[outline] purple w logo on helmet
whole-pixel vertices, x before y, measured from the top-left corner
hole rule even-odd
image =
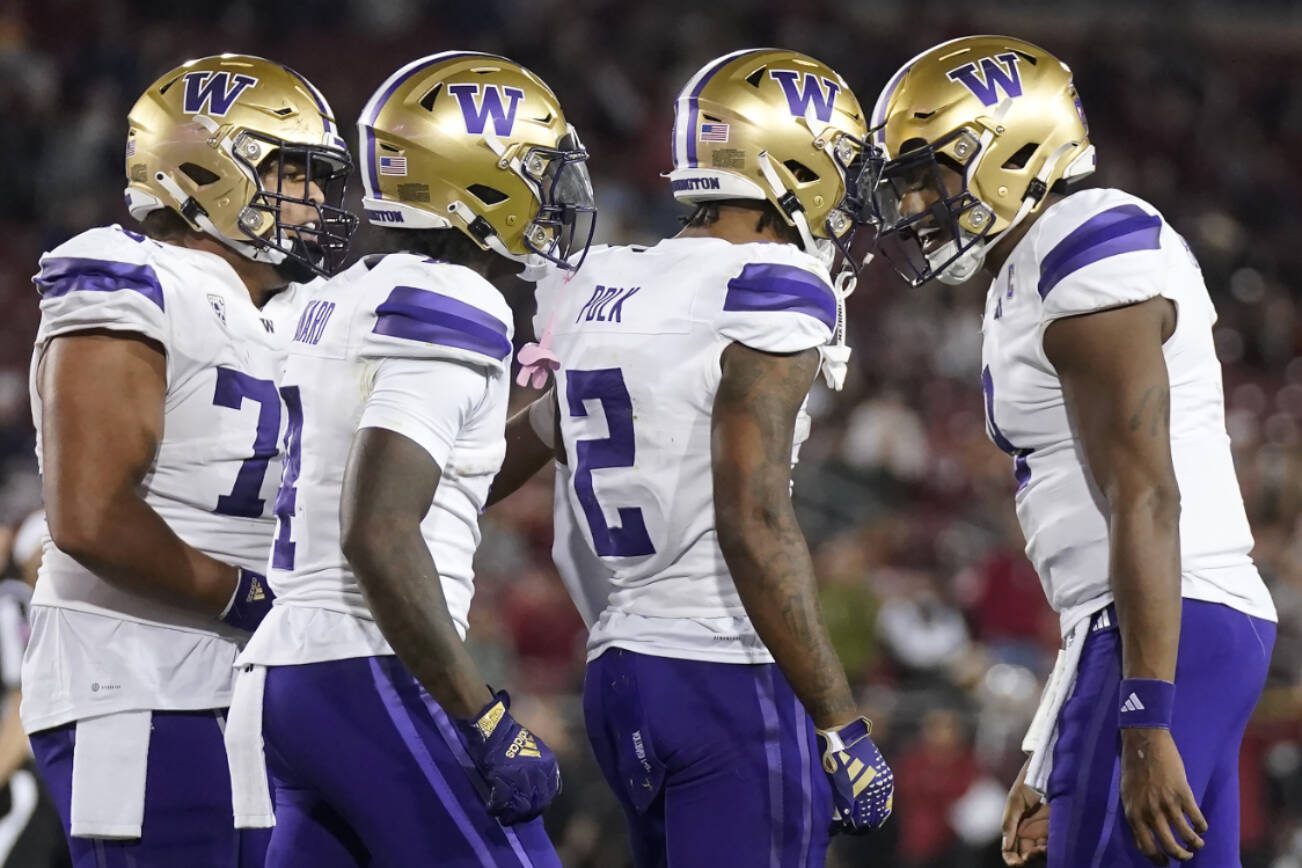
[[[791,114],[796,117],[806,117],[811,109],[815,117],[823,123],[830,123],[833,109],[840,85],[828,78],[820,79],[813,74],[806,72],[801,81],[799,72],[788,70],[770,70],[770,76],[780,84],[786,97]]]
[[[187,73],[184,78],[183,111],[188,114],[197,114],[201,113],[217,116],[224,116],[244,91],[258,83],[257,77],[241,74],[234,74],[223,71],[198,71]]]
[[[1014,51],[995,56],[983,58],[978,62],[970,62],[947,72],[947,78],[963,85],[986,106],[995,106],[1001,99],[1021,96],[1023,91],[1018,67],[1021,57]],[[1004,97],[999,96],[1002,90]]]
[[[479,84],[451,84],[447,90],[457,98],[469,133],[482,135],[490,119],[495,135],[505,137],[511,134],[519,101],[524,97],[524,91],[518,88],[491,84],[483,86],[482,95]]]

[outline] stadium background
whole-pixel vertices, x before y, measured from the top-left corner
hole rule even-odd
[[[38,502],[25,378],[38,301],[29,280],[40,251],[94,224],[128,220],[120,201],[125,112],[144,85],[185,58],[227,50],[255,53],[289,64],[318,84],[348,126],[372,89],[400,63],[436,51],[460,47],[504,53],[532,67],[554,87],[592,153],[601,241],[652,241],[674,230],[677,213],[664,180],[674,93],[703,61],[737,47],[778,44],[812,53],[843,73],[869,107],[891,72],[917,52],[945,38],[976,32],[1008,32],[1039,42],[1072,65],[1099,152],[1098,184],[1122,187],[1156,204],[1197,251],[1221,315],[1216,332],[1237,466],[1257,541],[1256,557],[1275,594],[1282,620],[1269,689],[1252,724],[1242,755],[1245,866],[1302,867],[1302,186],[1302,8],[1287,3],[1047,5],[987,2],[978,15],[956,4],[791,2],[623,3],[612,0],[451,0],[434,4],[407,0],[225,0],[221,3],[8,0],[0,10],[0,507],[0,521],[12,526]],[[897,772],[897,817],[881,836],[837,842],[832,865],[995,866],[994,836],[1005,784],[1019,763],[1016,747],[1056,648],[1057,628],[1026,560],[1011,508],[1012,468],[984,436],[978,382],[980,286],[911,290],[875,263],[850,303],[853,372],[844,394],[815,393],[815,433],[803,451],[796,491],[838,647]],[[577,701],[582,673],[582,626],[549,563],[551,480],[542,478],[486,516],[472,632],[475,651],[494,681],[516,691],[519,713],[561,754],[567,787],[548,820],[567,866],[623,866],[622,822],[587,753]],[[523,291],[515,301],[521,341],[527,339],[530,301]]]

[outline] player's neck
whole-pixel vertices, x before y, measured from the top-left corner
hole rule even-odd
[[[286,286],[287,280],[272,264],[251,261],[210,236],[199,233],[192,233],[181,238],[171,239],[171,243],[191,249],[201,250],[219,256],[230,265],[246,288],[255,307],[260,308],[273,296]]]
[[[1058,200],[1063,197],[1051,193],[1042,206],[1019,224],[1003,234],[990,249],[983,261],[982,270],[992,279],[997,278],[1004,264],[1017,245],[1039,218],[1043,214]]]
[[[674,237],[683,238],[717,238],[736,244],[760,242],[783,243],[791,243],[791,239],[783,234],[781,230],[772,225],[765,225],[763,229],[758,228],[759,214],[755,209],[721,205],[717,207],[718,218],[705,225],[686,226]]]

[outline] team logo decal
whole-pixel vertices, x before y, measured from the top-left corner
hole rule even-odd
[[[226,311],[225,300],[220,295],[209,293],[207,298],[213,311],[222,323],[226,325]]]
[[[823,123],[830,123],[840,85],[831,79],[825,78],[820,79],[813,74],[806,72],[801,78],[801,73],[791,70],[770,70],[770,76],[780,84],[786,97],[791,114],[796,117],[806,117],[811,114]]]
[[[994,106],[1003,99],[1021,96],[1023,92],[1019,69],[1021,57],[1014,51],[982,59],[968,63],[949,71],[946,76],[952,81],[962,84],[986,106]]]
[[[512,131],[518,105],[525,92],[519,88],[489,84],[482,87],[478,84],[452,84],[447,89],[458,100],[468,133],[481,135],[491,120],[495,135],[502,137],[509,136]]]
[[[198,71],[187,73],[184,77],[183,111],[188,114],[207,114],[220,117],[226,114],[244,91],[258,83],[258,78],[243,74],[233,74],[224,71]]]

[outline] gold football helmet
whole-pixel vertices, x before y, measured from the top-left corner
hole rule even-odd
[[[872,203],[883,251],[914,286],[935,278],[947,283],[961,283],[976,273],[994,240],[1040,208],[1048,192],[1093,172],[1095,157],[1083,111],[1068,66],[1042,48],[1016,38],[976,35],[945,42],[914,58],[894,75],[879,98],[873,114],[873,141],[887,162],[869,166],[860,178],[859,200]],[[915,192],[931,203],[918,213],[901,214],[901,201]],[[941,165],[962,176],[960,189],[945,182]]]
[[[303,77],[285,66],[254,56],[226,54],[189,61],[155,81],[131,109],[126,150],[127,206],[136,220],[159,208],[173,209],[194,228],[215,237],[252,260],[280,264],[292,259],[319,274],[329,274],[341,264],[358,220],[341,207],[351,160],[330,108],[321,93]],[[303,173],[325,193],[322,202],[288,196],[283,189],[287,174]],[[318,219],[306,224],[287,223],[281,216],[281,205],[292,202],[313,207]],[[277,170],[275,187],[262,183],[273,164]]]
[[[409,228],[458,228],[482,248],[524,263],[538,255],[564,268],[577,268],[590,244],[596,214],[586,165],[587,155],[552,90],[532,72],[504,57],[474,52],[443,52],[411,62],[390,76],[370,98],[358,122],[366,217],[375,225]]]
[[[804,249],[821,257],[830,265],[836,251],[832,243],[846,236],[854,222],[844,208],[849,182],[855,176],[867,133],[866,120],[856,97],[840,75],[821,62],[798,52],[779,49],[746,49],[724,55],[706,64],[687,82],[676,101],[673,140],[673,170],[668,174],[676,199],[690,204],[729,199],[768,200],[800,235]]]

